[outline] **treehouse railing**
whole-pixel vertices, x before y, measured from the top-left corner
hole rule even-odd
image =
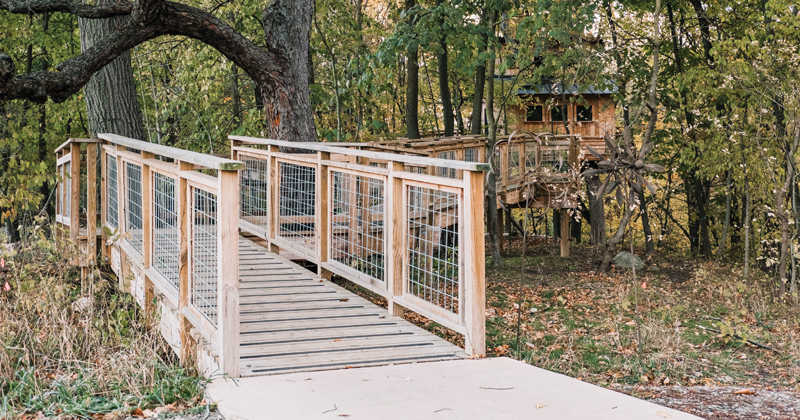
[[[143,305],[148,313],[153,310],[154,293],[161,295],[179,314],[180,353],[182,358],[188,355],[192,327],[210,343],[223,372],[234,377],[239,376],[239,291],[238,270],[239,170],[245,166],[240,162],[131,139],[111,134],[99,134],[100,140],[71,139],[56,150],[58,172],[63,177],[57,192],[57,222],[69,227],[69,238],[81,248],[75,263],[88,271],[96,254],[97,232],[102,232],[101,251],[119,269],[121,289],[134,292],[127,277],[140,267],[143,274]],[[97,195],[100,199],[99,227],[97,212],[84,210],[97,208]],[[98,194],[97,164],[98,160],[101,174]],[[108,238],[116,244],[107,245]]]
[[[322,143],[297,143],[229,135],[232,142],[232,158],[246,163],[241,174],[241,228],[266,240],[273,251],[286,250],[318,265],[320,276],[338,275],[387,299],[390,314],[401,315],[404,307],[465,335],[467,354],[485,354],[484,172],[489,169],[487,164],[361,150]]]

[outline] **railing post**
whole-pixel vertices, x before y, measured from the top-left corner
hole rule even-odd
[[[402,317],[404,312],[403,307],[394,302],[394,298],[403,296],[404,270],[407,262],[404,241],[405,237],[404,226],[406,218],[403,206],[403,188],[402,179],[395,176],[395,172],[402,172],[405,164],[398,162],[388,161],[388,175],[385,187],[384,212],[384,243],[386,248],[385,255],[385,275],[387,283],[388,309],[390,315]]]
[[[463,212],[464,222],[460,234],[464,235],[464,240],[460,241],[466,249],[460,250],[464,263],[463,287],[464,299],[464,313],[466,328],[465,345],[467,353],[471,355],[485,356],[485,246],[483,217],[484,219],[484,173],[480,171],[464,171],[464,208]]]
[[[118,202],[118,216],[117,229],[120,236],[120,243],[123,241],[122,236],[127,230],[127,186],[125,182],[125,175],[126,169],[121,156],[117,154],[117,180]],[[118,278],[120,290],[129,292],[127,277],[127,258],[126,253],[121,251],[121,246],[119,250],[120,260],[120,272]],[[119,150],[120,146],[114,146]]]
[[[80,190],[81,180],[80,181],[81,160],[80,143],[70,143],[71,163],[70,167],[71,187],[71,191],[67,192],[70,202],[71,211],[70,212],[70,239],[77,247],[78,243],[77,238],[79,234],[80,222]],[[78,266],[80,263],[80,250],[78,249],[74,257],[74,265]]]
[[[238,229],[240,189],[237,170],[219,170],[219,184],[217,201],[217,232],[218,242],[217,247],[219,274],[217,303],[218,307],[218,333],[220,353],[219,357],[221,370],[231,377],[240,377],[239,360],[239,332],[240,328],[239,303],[239,292]]]
[[[87,143],[87,198],[86,202],[87,222],[87,263],[89,267],[93,266],[96,261],[97,254],[96,239],[97,217],[97,144],[91,143]]]
[[[569,213],[568,208],[561,208],[560,211],[561,218],[560,227],[560,257],[569,257],[569,229],[570,217]]]
[[[101,168],[99,190],[100,188],[100,216],[101,242],[100,251],[102,256],[110,259],[111,255],[106,244],[108,239],[105,228],[107,221],[108,199],[108,189],[107,184],[108,180],[107,155],[101,142],[98,146],[99,152],[99,157]]]
[[[271,145],[267,147],[270,154],[268,160],[268,170],[269,176],[267,184],[267,194],[269,199],[268,203],[267,218],[267,240],[269,244],[269,251],[275,253],[279,253],[279,247],[274,245],[273,241],[276,237],[279,230],[277,226],[279,207],[279,203],[280,173],[277,160],[274,156],[274,153],[279,151],[278,147]]]
[[[315,212],[315,236],[316,255],[319,259],[318,270],[318,275],[322,278],[330,280],[332,272],[322,268],[322,264],[328,262],[329,258],[330,225],[329,223],[330,211],[332,207],[330,202],[329,189],[330,182],[329,177],[328,165],[322,162],[330,160],[330,152],[317,152],[318,160],[316,175],[315,194],[317,204]]]
[[[179,324],[181,349],[180,356],[181,361],[185,364],[192,359],[190,355],[191,349],[189,345],[190,335],[192,324],[184,314],[184,309],[188,307],[190,302],[189,250],[190,235],[189,218],[191,214],[189,207],[190,204],[188,183],[186,179],[180,175],[180,171],[190,171],[194,167],[190,164],[179,160],[178,165],[178,186],[177,190],[179,235],[179,312],[180,326]]]
[[[146,160],[154,158],[154,154],[146,152],[142,152],[141,188],[142,202],[142,249],[144,276],[144,305],[145,313],[149,316],[154,313],[153,303],[154,299],[154,287],[152,282],[146,272],[151,266],[152,256],[152,201],[151,174],[150,167]]]

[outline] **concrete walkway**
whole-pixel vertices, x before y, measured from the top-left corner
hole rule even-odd
[[[446,361],[255,377],[232,380],[218,379],[208,385],[207,394],[227,419],[267,420],[334,419],[346,418],[351,420],[484,419],[550,419],[555,420],[602,419],[641,420],[678,419],[700,419],[695,416],[660,406],[507,358]]]

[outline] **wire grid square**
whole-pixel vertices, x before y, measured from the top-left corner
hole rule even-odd
[[[335,248],[331,258],[379,281],[385,281],[385,252],[383,236],[384,216],[384,180],[335,171],[332,171],[334,183],[333,200],[333,243]]]
[[[72,189],[71,168],[71,162],[66,162],[64,166],[64,173],[62,174],[64,181],[65,186],[63,190],[62,198],[63,210],[64,208],[63,214],[66,218],[71,216],[71,193]]]
[[[125,172],[127,200],[126,211],[126,240],[139,254],[143,254],[143,233],[142,182],[142,167],[126,161]]]
[[[309,250],[313,253],[315,249],[315,168],[283,162],[280,162],[279,212],[277,219],[278,229],[278,235],[300,246]]]
[[[408,186],[408,231],[407,235],[408,259],[408,272],[406,282],[406,292],[410,294],[440,307],[453,313],[459,313],[459,270],[458,227],[459,202],[457,194],[418,186]],[[416,195],[422,198],[419,203],[412,203],[411,198]]]
[[[219,272],[217,261],[217,195],[197,188],[192,188],[192,209],[191,213],[192,229],[192,258],[191,271],[192,277],[191,286],[191,304],[216,327],[218,310],[217,305]]]
[[[175,179],[153,171],[152,184],[153,210],[151,229],[152,247],[152,256],[151,263],[154,268],[177,289],[179,288],[179,260],[180,250],[178,218],[176,196]]]
[[[106,155],[107,169],[106,192],[108,198],[106,202],[107,204],[106,221],[112,228],[118,228],[118,189],[117,166],[117,161],[115,156],[108,154]]]
[[[443,177],[456,179],[456,170],[453,168],[448,168],[438,167],[437,172],[438,176]],[[455,160],[456,158],[456,151],[450,151],[448,152],[438,152],[438,158],[442,159]]]
[[[267,186],[269,181],[268,164],[267,160],[246,155],[242,155],[239,160],[245,163],[245,170],[242,171],[240,177],[240,191],[241,198],[240,217],[244,220],[255,225],[266,228],[268,223],[268,193]]]
[[[569,150],[567,147],[551,146],[542,146],[541,171],[549,173],[561,173],[568,172],[569,168]]]

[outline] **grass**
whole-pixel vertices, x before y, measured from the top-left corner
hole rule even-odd
[[[68,243],[59,246],[39,229],[33,229],[15,251],[4,254],[5,268],[0,274],[0,284],[8,281],[12,290],[0,293],[0,419],[32,418],[39,414],[49,417],[72,418],[91,418],[108,413],[124,414],[138,408],[143,409],[166,406],[176,410],[194,405],[201,400],[204,380],[191,371],[182,367],[153,325],[153,319],[145,316],[131,296],[117,291],[115,278],[99,269],[83,289],[78,273],[67,261]]]

